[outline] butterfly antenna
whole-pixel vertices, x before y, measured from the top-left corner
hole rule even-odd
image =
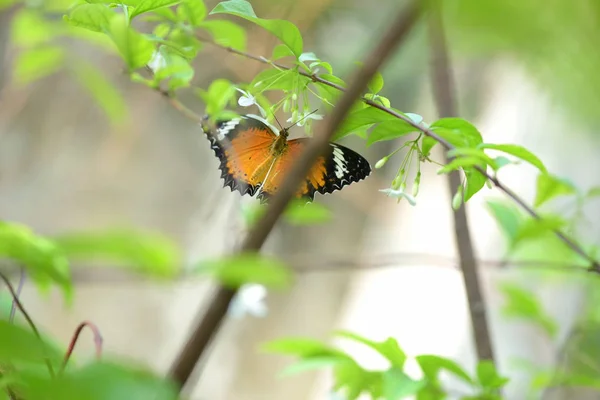
[[[278,124],[281,130],[282,129],[283,131],[283,126],[281,124],[278,120],[274,112],[273,115],[273,116]]]
[[[302,118],[295,122],[291,125],[286,128],[286,129],[290,129],[289,128],[296,125],[301,122],[305,119],[309,117],[311,115],[317,112],[318,110],[319,109],[315,109],[315,110],[304,116]]]

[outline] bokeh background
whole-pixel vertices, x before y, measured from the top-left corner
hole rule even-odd
[[[456,259],[449,194],[445,177],[436,175],[437,165],[425,164],[416,206],[398,203],[377,190],[388,187],[402,158],[396,157],[365,180],[332,195],[316,197],[333,212],[332,222],[307,228],[278,224],[264,250],[285,259],[297,272],[292,290],[267,293],[265,316],[237,313],[226,320],[208,357],[198,367],[198,377],[188,389],[192,399],[229,400],[326,399],[331,382],[327,373],[311,372],[283,379],[277,375],[291,360],[257,351],[262,342],[286,336],[307,336],[327,340],[334,329],[350,329],[375,340],[394,336],[409,355],[431,353],[450,357],[473,371],[475,357],[464,289]],[[163,97],[123,76],[120,60],[82,42],[71,42],[72,51],[89,56],[117,86],[128,106],[128,121],[115,126],[73,77],[61,71],[27,86],[15,84],[12,74],[16,49],[11,44],[12,13],[5,11],[0,15],[0,218],[26,224],[45,235],[118,226],[154,231],[175,241],[183,253],[185,266],[229,252],[244,235],[242,206],[252,201],[222,188],[218,163],[198,126],[173,109]],[[597,131],[600,106],[600,56],[598,52],[600,5],[593,0],[559,1],[454,0],[445,3],[445,17],[460,115],[478,126],[486,142],[522,144],[539,156],[553,173],[569,178],[584,190],[600,183],[600,136]],[[532,367],[584,368],[600,375],[600,329],[589,316],[598,303],[596,278],[584,274],[498,263],[506,253],[505,242],[484,201],[504,196],[486,187],[468,203],[468,215],[480,265],[493,342],[500,370],[512,379],[505,393],[507,399],[542,398],[597,398],[600,394],[584,387],[531,392]],[[74,306],[67,308],[58,292],[43,297],[27,282],[22,300],[42,328],[66,344],[79,321],[91,320],[101,328],[106,352],[143,363],[161,372],[166,371],[214,288],[212,281],[193,278],[167,283],[150,281],[114,268],[96,270],[75,264],[77,281]],[[312,0],[251,0],[258,17],[290,19],[303,32],[305,48],[331,63],[340,76],[347,76],[371,48],[404,1]],[[430,122],[437,118],[431,95],[427,25],[421,22],[382,71],[386,83],[382,93],[400,110],[417,113]],[[206,44],[196,62],[195,84],[206,88],[216,77],[247,83],[265,66]],[[504,298],[498,286],[504,282],[519,282],[538,295],[545,309],[558,323],[558,335],[551,341],[535,325],[503,315]],[[526,165],[503,168],[500,178],[530,202],[535,194],[535,170]],[[235,20],[249,30],[248,53],[268,56],[277,40],[255,26]],[[382,142],[367,148],[360,138],[348,137],[341,142],[365,155],[372,165],[401,142]],[[598,202],[587,205],[578,233],[598,244],[600,211]],[[377,367],[382,361],[364,349],[341,342],[366,365]],[[90,334],[85,334],[76,351],[82,359],[94,353]],[[200,114],[204,105],[190,93],[181,100]],[[435,149],[433,158],[442,161],[440,149]],[[457,383],[452,390],[459,396],[461,388]],[[217,2],[206,0],[208,10]],[[568,202],[560,210],[573,208]]]

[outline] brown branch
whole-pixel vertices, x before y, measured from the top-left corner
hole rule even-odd
[[[421,10],[419,2],[414,1],[401,12],[362,66],[353,76],[352,83],[341,98],[330,116],[326,117],[320,130],[294,163],[281,187],[270,201],[264,215],[251,229],[241,247],[241,252],[256,251],[260,249],[280,216],[295,193],[317,157],[326,151],[329,141],[355,101],[359,98],[369,81],[397,46],[407,35],[417,20]],[[181,387],[187,382],[195,365],[205,351],[212,337],[216,332],[225,316],[230,303],[237,291],[219,286],[216,296],[212,299],[207,313],[195,326],[190,338],[177,358],[170,371],[171,376]]]
[[[103,340],[100,331],[96,325],[92,322],[84,321],[78,325],[72,337],[68,348],[65,355],[61,369],[61,373],[65,369],[68,362],[74,350],[76,344],[83,329],[87,326],[91,331],[92,329],[94,344],[95,346],[96,358],[100,359],[102,351],[102,344]]]
[[[479,360],[489,360],[494,362],[494,354],[487,319],[485,301],[480,284],[479,271],[475,258],[473,246],[466,213],[466,203],[453,210],[455,238],[459,257],[460,267],[465,287],[474,337],[476,352]],[[434,97],[440,117],[453,117],[458,115],[451,75],[451,68],[446,45],[442,18],[440,14],[439,3],[429,9],[429,29],[432,57],[432,86],[434,93]],[[455,170],[450,173],[447,180],[452,199],[456,195],[461,184],[460,172]],[[445,154],[445,164],[452,160]]]
[[[0,278],[4,283],[8,289],[11,295],[16,306],[23,315],[29,325],[37,338],[38,338],[43,349],[46,351],[45,344],[35,324],[30,316],[19,299],[19,297],[16,291],[9,280],[4,274],[0,273]],[[45,361],[51,376],[54,377],[54,369],[48,357],[45,357]]]
[[[397,118],[402,120],[427,136],[432,138],[447,150],[453,150],[454,146],[427,127],[418,123],[390,108],[384,106],[372,100],[363,97],[362,101],[367,104]],[[493,175],[489,174],[486,170],[478,166],[474,166],[477,170],[492,182],[495,187],[506,195],[524,210],[532,217],[538,220],[542,219],[540,215],[511,189],[506,186]],[[589,271],[597,273],[600,273],[600,262],[592,257],[577,243],[558,229],[552,229],[555,235],[569,248],[584,259],[590,263]],[[278,68],[288,70],[293,69],[291,67],[272,62],[266,58],[253,55],[225,46],[219,44],[202,36],[196,35],[199,39],[218,47],[226,51],[266,64],[272,65]],[[320,83],[344,92],[345,88],[337,84],[322,78],[317,75],[307,73],[299,69],[298,73],[310,79],[316,83]]]

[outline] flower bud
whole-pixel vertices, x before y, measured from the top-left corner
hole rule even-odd
[[[389,158],[387,156],[377,161],[376,165],[375,163],[375,168],[378,169],[382,168],[387,162]]]

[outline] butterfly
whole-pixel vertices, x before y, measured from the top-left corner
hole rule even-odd
[[[288,127],[279,131],[265,120],[255,115],[248,114],[235,118],[215,121],[214,128],[203,126],[215,155],[220,161],[221,178],[224,179],[224,187],[228,186],[232,191],[237,190],[243,195],[255,196],[264,204],[281,186],[290,167],[312,138],[301,138],[288,140]],[[366,178],[371,172],[371,168],[367,160],[359,154],[350,149],[335,143],[329,143],[329,148],[325,155],[317,159],[296,194],[296,198],[312,202],[316,192],[323,194],[330,193],[352,183]]]

